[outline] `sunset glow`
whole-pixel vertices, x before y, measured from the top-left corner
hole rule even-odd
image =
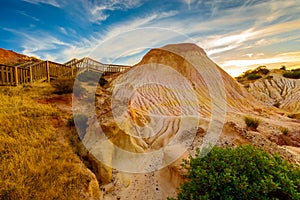
[[[210,58],[229,73],[234,76],[246,70],[262,65],[278,68],[282,65],[289,67],[299,66],[300,60],[300,2],[296,0],[284,1],[275,0],[262,2],[257,0],[243,1],[233,1],[224,2],[215,0],[211,1],[182,0],[168,1],[143,1],[139,0],[121,1],[115,0],[91,1],[67,0],[63,1],[53,0],[14,0],[3,2],[1,8],[0,47],[13,50],[20,53],[60,62],[64,62],[75,57],[79,58],[90,55],[97,46],[113,37],[128,31],[152,27],[177,32],[187,37],[206,51]],[[179,43],[186,42],[185,39],[171,36],[159,31],[146,31],[141,35],[137,34],[114,42],[104,54],[93,53],[94,59],[104,62],[116,61],[116,55],[120,64],[132,65],[138,62],[145,53],[145,49],[150,49],[149,42],[151,42],[151,48],[163,46],[170,43]],[[141,48],[132,49],[132,43]],[[143,38],[148,38],[145,42]]]

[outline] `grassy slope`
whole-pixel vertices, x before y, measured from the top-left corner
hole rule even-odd
[[[48,105],[38,104],[33,98],[50,92],[50,85],[45,87],[5,88],[0,88],[0,178],[0,199],[83,199],[82,193],[82,189],[86,188],[91,179],[82,165],[80,160],[73,152],[70,146],[59,141],[55,128],[51,125],[54,120],[58,120],[63,114],[57,109]]]

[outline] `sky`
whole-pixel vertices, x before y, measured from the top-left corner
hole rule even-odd
[[[283,65],[291,68],[300,67],[300,0],[294,0],[189,0],[89,0],[1,0],[0,15],[0,47],[24,54],[63,63],[73,58],[81,58],[87,56],[104,63],[110,63],[132,65],[138,62],[149,49],[160,47],[172,43],[192,42],[203,48],[209,57],[232,76],[236,76],[247,70],[264,64],[270,68],[279,68]]]

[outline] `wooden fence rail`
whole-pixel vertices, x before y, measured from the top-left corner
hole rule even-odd
[[[19,84],[28,83],[37,81],[41,81],[45,80],[50,81],[51,78],[62,77],[69,77],[67,78],[73,77],[80,71],[90,70],[94,71],[98,73],[114,73],[121,72],[129,68],[128,66],[114,65],[108,64],[104,64],[89,58],[83,58],[79,60],[77,59],[73,59],[68,62],[64,64],[61,64],[50,61],[43,61],[36,63],[27,63],[20,65],[16,66],[12,66],[4,65],[0,64],[0,86],[15,86]]]
[[[20,83],[27,83],[31,82],[30,76],[31,77],[30,73],[30,69],[29,68],[15,67],[15,80],[14,85],[18,85]]]
[[[2,65],[0,67],[1,72],[0,77],[0,84],[3,85],[9,85],[9,83],[15,82],[14,78],[15,74],[15,70],[14,70],[15,68],[10,66]]]
[[[30,79],[31,81],[29,82],[34,82],[40,80],[47,80],[48,78],[47,61],[44,61],[40,62],[28,67],[30,71],[31,77],[30,75]]]

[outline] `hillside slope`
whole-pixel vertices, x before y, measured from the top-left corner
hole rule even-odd
[[[0,87],[0,173],[0,199],[66,199],[100,199],[100,192],[98,182],[94,174],[88,169],[84,165],[78,156],[73,151],[72,147],[68,141],[67,131],[63,129],[66,125],[64,119],[65,115],[62,111],[51,105],[42,104],[36,101],[36,98],[42,99],[46,97],[51,97],[52,87],[48,84],[37,84],[20,87]]]
[[[278,141],[282,134],[280,130],[281,127],[288,127],[291,133],[299,132],[299,122],[282,115],[280,111],[274,107],[266,105],[253,97],[247,90],[209,59],[203,50],[194,44],[178,44],[150,50],[139,63],[126,72],[107,78],[109,82],[105,88],[99,87],[96,93],[96,116],[89,116],[89,129],[83,139],[86,148],[96,157],[118,170],[105,170],[110,174],[112,183],[102,186],[105,188],[104,199],[165,199],[176,194],[176,188],[183,180],[180,168],[181,159],[193,154],[197,147],[202,147],[206,144],[215,144],[223,147],[228,145],[234,147],[238,145],[251,144],[258,146],[270,153],[277,153],[291,162],[296,162],[300,160],[297,147],[278,146]],[[246,128],[243,118],[249,115],[261,119],[261,124],[255,132]],[[120,148],[129,154],[127,160]],[[143,155],[151,155],[156,155],[157,160],[152,157],[143,157]]]
[[[17,53],[11,50],[7,50],[2,48],[0,48],[0,64],[11,65],[13,66],[25,63],[26,62],[36,62],[40,60],[34,57],[30,57],[22,54]]]

